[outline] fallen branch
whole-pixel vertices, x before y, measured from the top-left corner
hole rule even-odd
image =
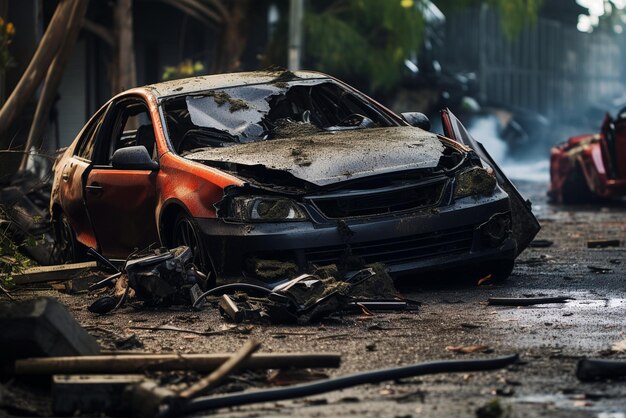
[[[242,329],[238,327],[215,331],[198,331],[194,330],[175,327],[166,325],[166,326],[155,327],[143,326],[132,326],[128,329],[142,330],[159,331],[167,331],[183,333],[188,333],[197,335],[206,336],[222,335],[227,333],[234,332],[242,331]]]
[[[226,361],[218,368],[209,375],[203,378],[188,388],[179,393],[180,397],[188,399],[193,398],[201,394],[218,385],[226,377],[233,372],[256,351],[260,348],[261,344],[258,342],[251,339],[246,342],[241,349]]]
[[[0,284],[0,292],[5,295],[8,299],[12,300],[12,301],[16,299]]]
[[[528,306],[540,304],[565,303],[574,298],[566,297],[541,297],[537,298],[488,298],[488,305],[509,306]]]

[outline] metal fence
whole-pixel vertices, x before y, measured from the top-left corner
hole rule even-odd
[[[614,36],[604,33],[581,33],[574,27],[558,22],[539,18],[536,23],[525,28],[515,40],[508,40],[502,32],[498,14],[487,6],[448,16],[446,23],[446,37],[442,60],[449,70],[476,72],[479,84],[481,99],[533,109],[551,117],[570,111],[599,99],[620,95],[626,92],[626,73],[623,69],[626,55],[624,44],[625,36]]]

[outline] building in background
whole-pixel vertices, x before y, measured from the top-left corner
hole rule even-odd
[[[164,2],[154,0],[134,1],[133,11],[134,39],[138,86],[161,81],[167,67],[174,67],[185,61],[199,62],[206,72],[211,68],[211,62],[216,52],[218,35],[215,30],[204,25],[197,20]],[[46,142],[50,149],[66,146],[71,142],[90,116],[111,97],[110,75],[113,52],[110,43],[96,31],[86,27],[81,32],[72,57],[66,67],[58,94],[58,99],[52,112]],[[6,83],[7,94],[11,92],[26,68],[41,38],[58,2],[45,0],[24,0],[16,1],[0,0],[0,10],[5,10],[7,18],[15,24],[17,34],[12,49],[17,64],[7,72]],[[253,69],[258,67],[258,56],[266,45],[268,7],[266,2],[251,2],[247,23],[255,35],[248,40],[242,56],[241,69]],[[103,1],[90,1],[86,19],[105,28],[113,27],[111,3]],[[13,133],[17,144],[27,135],[35,103],[23,114]]]
[[[497,13],[487,7],[469,8],[444,17],[428,6],[432,15],[427,21],[425,44],[415,62],[422,71],[429,69],[426,84],[434,85],[439,73],[444,72],[449,83],[455,83],[457,74],[473,74],[476,78],[464,77],[481,103],[498,104],[531,110],[553,119],[576,112],[608,97],[625,92],[626,79],[624,71],[626,60],[624,35],[602,31],[583,33],[576,28],[580,14],[586,11],[573,1],[546,0],[536,24],[526,27],[516,39],[509,40],[502,31]],[[166,68],[179,65],[182,61],[199,62],[206,73],[211,71],[212,61],[219,47],[219,33],[164,1],[142,0],[134,2],[134,35],[137,83],[141,85],[160,81]],[[51,118],[46,139],[49,149],[69,144],[89,117],[111,96],[110,75],[113,54],[111,46],[97,31],[87,28],[82,31],[72,57],[67,66]],[[10,92],[25,69],[58,2],[49,0],[0,0],[0,9],[15,25],[17,32],[13,47],[16,65],[6,73],[6,91]],[[248,2],[245,25],[249,36],[242,40],[245,44],[239,69],[252,70],[260,67],[260,58],[273,31],[278,30],[279,14],[286,10],[286,1],[257,0]],[[86,18],[106,28],[113,27],[111,2],[91,0]],[[17,143],[26,136],[35,104],[21,116],[13,134]],[[410,110],[421,110],[414,104]]]

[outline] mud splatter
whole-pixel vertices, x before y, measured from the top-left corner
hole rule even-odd
[[[273,79],[270,83],[275,85],[280,88],[286,88],[288,82],[301,78],[292,72],[288,70],[283,70],[278,76]]]
[[[485,196],[489,196],[493,194],[495,189],[497,180],[484,169],[479,167],[474,167],[457,176],[455,185],[456,185],[455,194],[459,196],[480,195]]]
[[[276,139],[285,138],[289,138],[315,135],[324,131],[311,123],[297,122],[287,119],[278,119],[275,123],[274,134]]]
[[[247,261],[247,270],[256,275],[259,279],[266,280],[272,280],[288,278],[296,274],[299,269],[295,263],[269,259],[262,259],[254,258]]]
[[[212,97],[219,107],[227,103],[229,104],[229,109],[230,113],[245,109],[249,109],[249,106],[245,100],[232,98],[230,95],[225,92],[221,91],[211,91],[207,93],[207,96]]]

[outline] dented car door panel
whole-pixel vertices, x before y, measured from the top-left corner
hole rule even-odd
[[[152,244],[159,242],[155,218],[156,199],[156,172],[145,170],[119,170],[111,168],[100,168],[96,166],[89,174],[87,180],[85,198],[88,210],[93,221],[96,234],[102,252],[110,257],[123,258],[136,249],[143,249]]]

